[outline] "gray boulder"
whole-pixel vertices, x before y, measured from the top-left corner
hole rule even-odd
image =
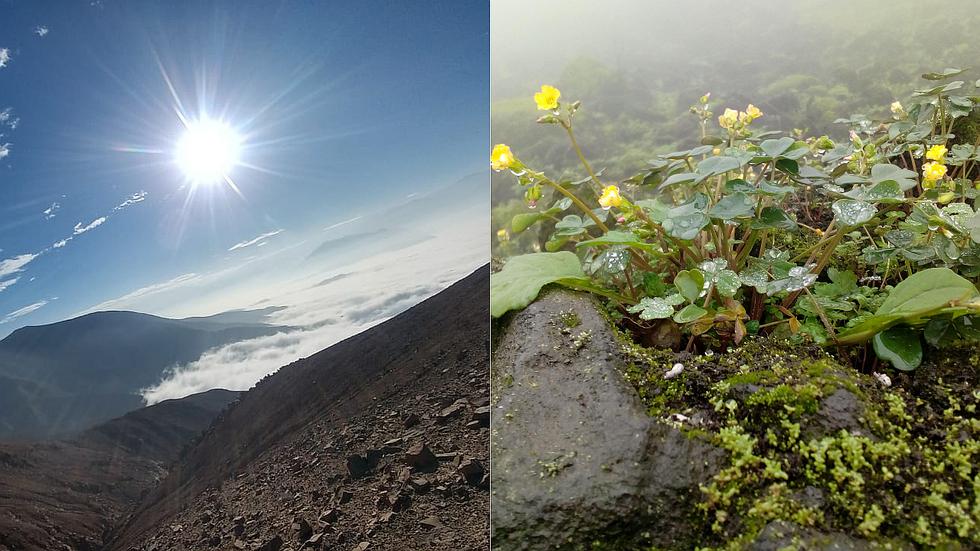
[[[700,497],[699,485],[711,479],[726,457],[723,451],[648,417],[633,388],[620,375],[625,365],[618,339],[589,296],[554,289],[524,310],[503,321],[492,367],[492,489],[491,522],[495,549],[572,549],[588,547],[594,539],[616,545],[665,545],[689,547],[697,542],[688,518]]]

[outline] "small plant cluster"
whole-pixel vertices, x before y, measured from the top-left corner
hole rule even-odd
[[[559,89],[545,85],[533,98],[543,114],[536,122],[562,128],[585,171],[584,179],[558,181],[522,162],[505,143],[491,150],[491,169],[511,172],[522,186],[529,212],[517,215],[497,236],[503,241],[536,225],[551,229],[542,252],[511,257],[491,281],[491,309],[494,317],[530,304],[544,285],[555,283],[605,297],[611,313],[635,334],[675,348],[727,348],[751,334],[776,334],[841,347],[871,342],[878,357],[901,369],[913,369],[921,362],[924,343],[938,348],[958,340],[980,340],[980,295],[975,284],[980,272],[980,214],[977,209],[980,138],[956,135],[963,122],[980,115],[980,96],[964,94],[960,68],[921,75],[933,85],[915,92],[907,106],[894,101],[888,119],[878,120],[859,115],[836,121],[850,126],[849,140],[837,143],[827,136],[804,138],[798,130],[789,136],[757,128],[765,113],[751,104],[743,110],[726,109],[715,119],[708,93],[689,109],[698,121],[700,146],[657,156],[641,173],[620,182],[606,182],[587,160],[572,127],[581,102],[563,103]]]

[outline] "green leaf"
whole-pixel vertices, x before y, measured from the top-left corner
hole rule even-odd
[[[904,326],[891,328],[876,335],[873,340],[873,346],[877,356],[882,360],[890,362],[895,368],[905,371],[910,371],[914,369],[922,362],[922,348],[918,332]]]
[[[881,163],[873,166],[871,172],[871,182],[876,184],[889,181],[893,181],[897,183],[903,192],[916,187],[916,182],[917,174],[914,172],[895,165]]]
[[[658,273],[648,272],[643,275],[643,286],[645,294],[652,297],[658,297],[664,295],[667,289],[666,284]]]
[[[755,201],[747,194],[740,192],[736,192],[724,197],[716,204],[712,207],[708,213],[710,217],[725,220],[731,220],[737,218],[748,218],[754,216],[755,206]]]
[[[692,303],[698,299],[704,287],[704,276],[701,271],[695,269],[679,271],[673,282],[683,297]]]
[[[766,155],[771,158],[776,158],[788,150],[796,141],[790,137],[784,137],[779,139],[771,139],[763,141],[760,145],[761,148]]]
[[[921,78],[928,80],[939,81],[962,73],[965,69],[955,68],[947,68],[940,72],[931,72],[922,74]]]
[[[694,213],[690,214],[677,216],[671,216],[666,220],[662,224],[667,233],[673,237],[684,240],[692,240],[697,237],[700,232],[710,221],[707,215],[700,213]]]
[[[789,231],[796,231],[798,227],[795,221],[784,211],[777,207],[764,207],[761,212],[759,218],[752,222],[752,227],[756,229],[761,229],[772,228],[783,229]]]
[[[706,310],[699,306],[694,304],[690,304],[673,315],[673,320],[678,323],[689,323],[697,320],[707,314]]]
[[[784,158],[779,158],[775,163],[775,167],[779,170],[788,174],[797,175],[799,172],[799,165],[797,161],[792,159]]]
[[[741,165],[737,158],[726,156],[714,156],[703,160],[696,166],[696,171],[699,175],[706,176],[711,176],[725,173],[729,171],[738,169]]]
[[[706,145],[715,146],[720,145],[726,141],[721,138],[716,136],[712,136],[708,135],[701,139],[701,144]]]
[[[899,314],[907,317],[925,314],[930,311],[941,308],[952,303],[962,302],[980,296],[974,284],[944,266],[919,271],[897,285],[875,313],[876,315]]]
[[[838,340],[843,344],[852,344],[864,342],[875,334],[901,323],[910,324],[921,324],[930,318],[938,315],[959,314],[965,313],[974,314],[980,313],[980,293],[971,282],[945,267],[937,267],[919,271],[897,285],[891,292],[872,317],[868,317],[859,324],[840,333]]]
[[[677,184],[692,182],[699,177],[697,174],[689,172],[684,172],[682,173],[677,173],[670,176],[661,184],[661,187],[665,187]]]
[[[840,222],[845,226],[854,226],[859,225],[873,218],[877,211],[873,205],[864,201],[860,201],[851,199],[841,199],[836,201],[832,205],[832,210]]]
[[[939,95],[943,93],[961,88],[965,82],[961,81],[954,81],[944,85],[940,85],[929,89],[915,90],[913,95],[918,96]]]
[[[498,317],[511,310],[519,310],[524,308],[536,299],[542,287],[565,278],[585,278],[578,256],[567,251],[553,253],[535,253],[513,257],[508,261],[500,272],[491,275],[490,289],[491,317]]]
[[[560,221],[555,224],[555,235],[566,237],[585,233],[585,223],[581,217],[577,215],[567,215]]]
[[[668,301],[668,298],[654,297],[644,297],[639,303],[626,309],[632,313],[637,313],[641,319],[646,320],[664,319],[670,317],[674,312],[674,308],[673,299]],[[683,302],[683,298],[678,295],[671,295],[677,297]]]
[[[741,281],[736,273],[730,270],[723,270],[718,275],[715,282],[716,288],[719,294],[724,297],[733,297],[735,294],[741,286]]]

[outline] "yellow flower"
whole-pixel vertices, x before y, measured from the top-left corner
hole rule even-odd
[[[745,113],[749,118],[750,121],[762,117],[764,113],[760,109],[753,105],[749,104],[746,109]]]
[[[948,150],[944,145],[938,145],[938,144],[929,148],[926,153],[926,158],[935,161],[942,162]]]
[[[935,181],[942,179],[947,174],[947,168],[945,165],[938,162],[930,162],[923,165],[922,170],[924,180],[923,187],[927,187],[925,182],[931,181],[934,185]],[[929,187],[933,187],[931,184]]]
[[[729,129],[733,127],[737,123],[738,119],[738,111],[728,108],[727,107],[723,114],[718,117],[719,125],[723,128]]]
[[[613,184],[604,188],[598,202],[603,209],[607,210],[613,207],[618,207],[623,203],[623,198],[621,197],[619,188]]]
[[[558,106],[558,100],[561,94],[557,88],[549,85],[543,85],[540,92],[534,94],[534,99],[539,110],[555,110]]]
[[[891,112],[896,115],[900,115],[904,113],[904,109],[902,105],[899,101],[894,101],[890,106]]]
[[[506,229],[501,229],[497,231],[497,237],[499,241],[504,242],[509,240],[509,235]]]
[[[508,145],[503,144],[498,144],[494,146],[491,155],[491,166],[494,171],[501,171],[509,168],[515,163],[515,158]]]

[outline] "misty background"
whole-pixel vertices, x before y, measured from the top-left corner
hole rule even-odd
[[[889,103],[908,98],[914,89],[925,86],[919,74],[951,66],[975,68],[960,76],[972,88],[980,58],[980,4],[971,0],[936,2],[900,0],[789,2],[772,0],[675,2],[637,0],[521,2],[517,0],[495,0],[491,6],[491,141],[508,144],[522,161],[555,177],[582,178],[584,174],[563,132],[554,126],[533,123],[539,115],[531,96],[545,83],[560,88],[563,101],[583,101],[575,120],[576,136],[595,170],[604,169],[605,180],[620,180],[641,171],[655,154],[691,147],[698,137],[696,118],[687,111],[703,93],[710,92],[715,118],[727,107],[742,109],[750,102],[766,113],[754,126],[767,130],[803,130],[806,136],[846,136],[846,126],[833,121],[858,113],[880,118],[889,116]],[[493,176],[492,232],[507,227],[514,214],[527,211],[513,177],[502,172]],[[522,248],[535,236],[521,234]]]

